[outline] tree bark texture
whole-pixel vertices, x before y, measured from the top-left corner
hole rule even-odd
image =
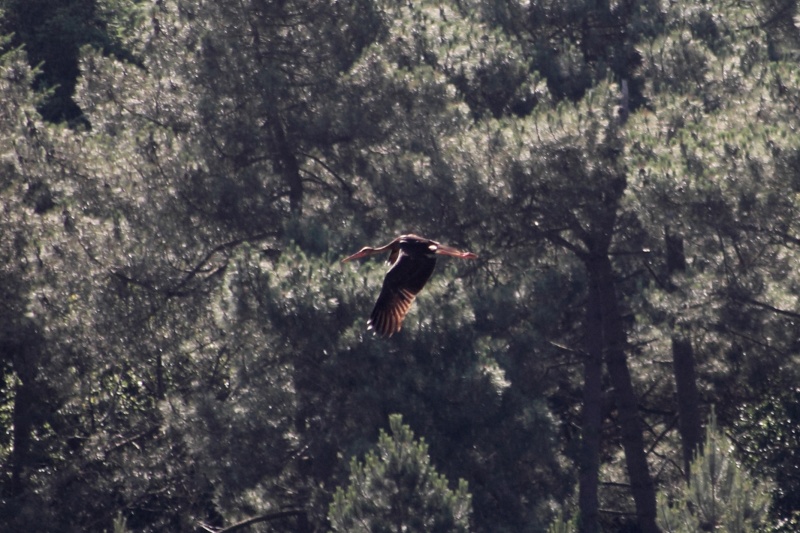
[[[12,496],[18,497],[23,495],[27,489],[30,466],[30,455],[32,443],[32,435],[38,397],[35,389],[36,369],[40,344],[31,328],[25,328],[25,333],[21,337],[21,342],[15,342],[5,346],[13,363],[13,368],[17,378],[14,393],[14,402],[12,414],[13,429],[12,442],[12,450],[10,458],[10,468],[11,474],[10,491]]]
[[[276,167],[281,173],[289,189],[290,212],[299,218],[302,214],[303,196],[303,185],[299,162],[291,146],[279,113],[276,111],[271,114],[272,128],[276,154]]]
[[[671,341],[673,364],[673,371],[676,387],[676,395],[678,415],[678,426],[681,438],[682,451],[684,462],[684,474],[688,481],[690,474],[690,465],[695,452],[702,443],[703,436],[695,367],[695,358],[692,344],[690,339],[675,329],[676,316],[672,317],[673,331]],[[670,278],[668,282],[668,290],[674,291],[675,287],[671,278],[675,273],[685,271],[686,263],[682,238],[671,233],[669,228],[665,228],[665,242],[667,271]]]
[[[579,463],[579,508],[580,514],[579,533],[596,533],[599,529],[598,513],[599,505],[598,495],[602,415],[602,359],[603,355],[602,344],[598,341],[603,338],[602,325],[602,317],[600,313],[599,296],[596,283],[589,286],[588,302],[586,316],[584,379],[582,414],[581,445]]]
[[[640,530],[645,533],[660,532],[656,522],[656,503],[655,490],[649,471],[645,450],[637,398],[634,390],[628,365],[626,352],[627,340],[615,285],[614,272],[608,253],[597,253],[589,256],[587,267],[590,285],[596,287],[599,309],[602,321],[602,344],[606,366],[613,389],[614,399],[617,411],[623,448]]]
[[[678,414],[678,424],[681,440],[684,463],[685,477],[689,479],[691,462],[696,451],[701,444],[703,439],[702,426],[699,411],[699,394],[696,383],[695,365],[693,348],[691,342],[677,334],[673,334],[672,341],[673,370],[676,386],[676,390]]]

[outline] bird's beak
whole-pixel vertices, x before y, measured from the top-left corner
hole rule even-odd
[[[449,246],[440,244],[435,251],[435,254],[444,255],[466,259],[475,259],[479,257],[471,252],[466,252],[453,248]]]
[[[344,258],[341,262],[347,262],[364,257],[365,257],[371,254],[371,250],[365,249],[363,249],[358,252],[348,257]]]

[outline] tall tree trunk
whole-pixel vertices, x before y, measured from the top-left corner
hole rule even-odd
[[[299,162],[290,144],[286,134],[284,125],[278,112],[275,110],[270,116],[276,151],[276,166],[281,173],[285,181],[289,188],[289,194],[290,210],[293,215],[298,217],[302,216],[303,193],[303,185]]]
[[[691,462],[695,452],[702,443],[703,436],[701,420],[699,410],[699,394],[696,383],[695,365],[693,348],[691,342],[677,333],[673,333],[672,340],[673,369],[676,387],[679,429],[681,439],[685,473],[685,478],[689,479]]]
[[[267,109],[268,126],[271,130],[274,152],[273,162],[277,170],[282,176],[289,189],[290,214],[299,218],[302,214],[303,197],[304,193],[303,185],[299,162],[293,146],[289,139],[280,109],[280,103],[275,96],[275,101],[269,102]],[[255,53],[261,67],[267,71],[280,71],[280,66],[275,64],[261,52],[262,40],[258,27],[251,18],[250,27]],[[280,14],[285,17],[285,12]]]
[[[40,345],[36,334],[32,327],[24,327],[20,342],[9,343],[7,347],[17,380],[14,393],[14,402],[12,414],[12,450],[10,458],[10,492],[13,497],[23,496],[27,488],[30,468],[30,456],[36,406],[38,398],[35,388],[36,371]]]
[[[645,452],[641,421],[639,416],[637,399],[633,386],[625,352],[627,340],[616,291],[613,268],[608,253],[592,253],[588,258],[587,267],[590,284],[596,284],[599,298],[599,308],[602,319],[603,345],[606,365],[613,388],[614,398],[619,420],[620,432],[640,530],[645,533],[656,533],[660,531],[656,523],[656,500],[654,486],[650,475]]]
[[[596,283],[590,283],[586,315],[584,379],[582,414],[581,445],[579,463],[579,506],[580,516],[579,529],[580,533],[596,533],[599,529],[598,513],[599,505],[598,495],[602,414],[602,348],[603,330],[599,292]]]
[[[699,393],[697,387],[693,347],[689,338],[678,331],[675,326],[675,318],[673,317],[672,349],[673,365],[673,370],[676,386],[678,417],[684,463],[685,478],[689,479],[691,462],[695,452],[701,444],[703,439],[702,424],[699,409]],[[683,243],[681,238],[672,234],[669,229],[665,227],[665,241],[667,269],[670,279],[668,283],[670,292],[675,290],[672,280],[673,274],[685,271],[686,267]]]
[[[23,376],[18,372],[18,379],[14,394],[14,403],[12,415],[13,426],[12,445],[12,451],[10,459],[11,473],[10,491],[13,496],[20,496],[24,493],[27,482],[27,474],[28,460],[31,442],[32,422],[32,408],[35,400],[29,376]]]

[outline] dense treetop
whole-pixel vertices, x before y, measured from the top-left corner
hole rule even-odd
[[[800,85],[796,1],[593,1],[185,0],[5,0],[0,9],[0,529],[27,531],[454,531],[505,532],[685,531],[691,525],[735,531],[795,531],[800,514],[800,369]],[[364,329],[386,268],[376,261],[342,265],[340,258],[409,231],[478,253],[478,261],[442,261],[397,335],[381,340]]]

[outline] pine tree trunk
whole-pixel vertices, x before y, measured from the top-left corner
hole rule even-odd
[[[10,460],[10,495],[17,497],[22,496],[28,486],[28,472],[30,468],[29,459],[32,442],[32,435],[34,423],[34,414],[37,398],[34,383],[36,376],[36,363],[38,356],[39,342],[34,338],[35,334],[27,331],[19,344],[15,343],[9,347],[14,370],[17,377],[17,382],[14,393],[14,402],[12,414],[12,450]]]
[[[697,387],[694,352],[690,339],[675,330],[672,335],[672,346],[673,370],[676,386],[678,417],[684,463],[685,477],[689,478],[691,461],[695,452],[701,444],[703,439],[702,424],[699,409],[699,393]],[[686,268],[686,263],[682,238],[674,235],[666,227],[665,235],[667,271],[670,278],[677,272],[683,272]],[[674,290],[671,278],[669,282],[669,290]]]
[[[299,161],[287,135],[286,128],[282,119],[278,101],[272,101],[267,109],[268,125],[271,129],[274,152],[273,162],[276,168],[281,174],[289,188],[290,214],[299,218],[302,214],[304,191]],[[261,51],[262,40],[260,32],[256,24],[251,21],[250,28],[256,56],[261,67],[266,70],[279,69]]]
[[[285,181],[289,188],[289,194],[290,210],[293,215],[299,217],[302,215],[303,195],[304,194],[299,162],[287,138],[284,126],[279,115],[276,111],[271,113],[272,127],[276,152],[276,166],[282,174]]]
[[[650,475],[645,452],[641,421],[638,410],[638,403],[633,386],[625,352],[627,340],[616,291],[612,265],[608,254],[593,254],[589,257],[587,266],[590,283],[597,286],[600,314],[602,318],[603,344],[606,365],[612,386],[620,427],[620,432],[640,530],[645,533],[660,532],[656,522],[656,502],[654,486]]]
[[[11,472],[10,492],[12,496],[20,496],[24,493],[27,482],[27,473],[28,459],[31,442],[32,421],[31,412],[34,399],[28,379],[20,377],[14,395],[14,404],[12,416],[13,424],[12,451],[10,460]]]
[[[679,429],[681,439],[685,473],[686,478],[689,479],[691,461],[695,452],[702,443],[703,438],[701,421],[699,411],[699,393],[697,388],[693,347],[689,340],[673,333],[672,340],[673,370],[675,379],[677,400]]]
[[[585,343],[586,359],[584,363],[584,383],[582,413],[581,446],[579,464],[579,506],[580,516],[579,529],[580,533],[596,533],[599,529],[598,513],[599,505],[598,495],[602,415],[602,342],[603,336],[599,294],[597,285],[593,283],[589,288],[588,302],[586,316],[586,332]]]

